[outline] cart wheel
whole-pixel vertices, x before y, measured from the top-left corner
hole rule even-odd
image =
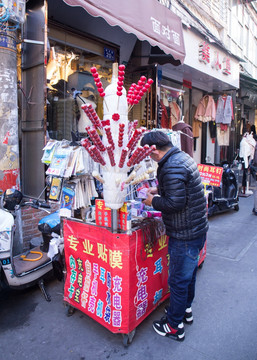
[[[136,330],[135,328],[133,331],[128,334],[122,334],[123,339],[123,343],[124,347],[128,347],[129,344],[131,344],[135,334]]]
[[[75,310],[71,305],[67,305],[65,309],[66,316],[69,317],[73,315]]]
[[[197,267],[200,269],[202,269],[204,262],[203,260],[200,265]]]
[[[234,210],[237,211],[239,211],[239,205],[238,204],[234,206]]]

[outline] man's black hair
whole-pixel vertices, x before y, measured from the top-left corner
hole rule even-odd
[[[164,151],[173,146],[172,143],[169,138],[164,132],[160,131],[152,131],[150,132],[145,134],[141,140],[141,146],[147,145],[152,146],[150,145],[155,145],[157,150],[161,150]]]

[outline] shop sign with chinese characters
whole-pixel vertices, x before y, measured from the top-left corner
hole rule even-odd
[[[188,66],[188,76],[183,76],[187,80],[192,81],[192,86],[210,92],[214,91],[214,87],[220,87],[224,90],[231,87],[240,88],[239,80],[240,74],[239,59],[225,51],[225,49],[219,48],[215,42],[211,43],[204,39],[193,31],[189,29],[185,30],[183,32],[186,52],[186,56],[184,61],[184,65]]]
[[[152,28],[154,32],[162,37],[163,37],[175,44],[179,46],[181,46],[181,41],[180,34],[173,29],[170,28],[168,24],[165,24],[163,23],[159,20],[154,17],[151,17],[152,24]]]
[[[167,253],[168,239],[167,235],[162,235],[153,246],[144,244],[141,230],[134,231],[130,234],[113,234],[108,229],[75,221],[64,219],[63,224],[65,259],[67,273],[64,290],[64,300],[71,305],[89,316],[114,333],[129,333],[152,311],[169,296],[167,283],[169,260]]]
[[[198,52],[199,56],[199,61],[205,63],[203,64],[211,65],[212,68],[217,70],[217,71],[221,70],[224,75],[231,75],[231,67],[230,58],[227,56],[222,56],[218,50],[211,50],[210,46],[207,41],[203,41],[199,43],[199,48]]]
[[[214,166],[201,164],[198,164],[198,170],[199,170],[203,185],[208,185],[215,186],[219,187],[221,182],[223,172],[223,168],[221,167]]]

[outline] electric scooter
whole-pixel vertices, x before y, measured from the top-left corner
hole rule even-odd
[[[215,214],[224,212],[233,209],[238,212],[239,208],[239,204],[238,183],[236,177],[233,171],[226,162],[223,166],[223,171],[221,185],[220,187],[214,186],[208,186],[205,188],[209,191],[208,200],[208,215],[209,217]]]
[[[61,241],[59,242],[58,255],[57,261],[56,256],[52,258],[48,256],[49,244],[50,239],[49,232],[52,232],[52,228],[47,224],[41,229],[43,237],[42,243],[29,250],[17,255],[13,254],[15,227],[15,218],[18,210],[23,206],[30,206],[36,209],[44,210],[49,213],[50,205],[45,202],[40,202],[39,199],[22,202],[23,196],[21,192],[15,189],[8,189],[1,195],[0,206],[0,289],[4,289],[6,286],[13,289],[23,289],[33,285],[38,284],[47,302],[51,300],[50,296],[48,295],[44,286],[44,278],[52,272],[59,272],[57,278],[61,279],[63,273],[60,264]],[[61,221],[57,218],[55,212],[41,220],[41,224],[49,223],[49,217],[56,217],[56,224]],[[60,227],[56,225],[55,229],[60,231]],[[47,243],[44,243],[45,238],[47,239]],[[57,267],[55,263],[59,264]]]

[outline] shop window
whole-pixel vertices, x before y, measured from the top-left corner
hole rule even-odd
[[[189,123],[188,115],[189,107],[189,89],[183,89],[181,85],[172,82],[168,80],[163,79],[160,89],[160,102],[159,107],[160,107],[158,119],[159,127],[172,129],[175,124],[180,121],[185,121]],[[187,116],[185,119],[185,115]]]
[[[71,132],[77,133],[81,136],[86,133],[85,126],[91,126],[91,122],[86,115],[81,109],[83,102],[91,104],[98,114],[101,119],[103,115],[103,98],[99,96],[93,77],[90,70],[93,66],[97,68],[102,83],[104,88],[110,83],[112,74],[112,66],[113,60],[109,60],[100,55],[84,50],[51,40],[50,43],[50,53],[47,68],[47,128],[49,137],[55,139],[60,140],[64,139],[71,140]]]
[[[138,104],[132,106],[131,111],[128,112],[129,121],[138,120],[138,126],[146,127],[149,130],[157,127],[156,114],[156,88],[154,83],[151,87],[149,91],[144,94]],[[150,78],[153,79],[155,78],[155,70],[150,67],[141,71],[129,71],[127,70],[125,79],[128,80],[125,84],[125,88],[129,90],[131,83],[138,83],[142,75],[148,79]]]

